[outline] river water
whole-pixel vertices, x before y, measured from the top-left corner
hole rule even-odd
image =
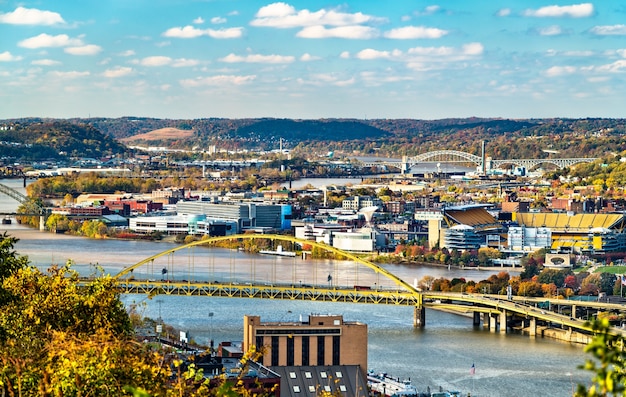
[[[371,369],[410,379],[421,390],[442,388],[458,390],[476,396],[571,396],[576,383],[587,383],[592,375],[576,368],[587,359],[582,346],[512,334],[502,335],[473,327],[471,318],[430,310],[426,311],[426,328],[414,329],[412,325],[413,308],[375,305],[339,304],[334,303],[161,296],[152,300],[140,295],[125,295],[121,297],[126,305],[135,305],[142,314],[154,318],[162,317],[165,322],[188,332],[190,337],[201,343],[209,341],[242,340],[243,314],[260,315],[263,321],[297,321],[299,317],[314,313],[342,314],[346,321],[359,321],[368,324],[368,362]],[[92,272],[95,264],[112,274],[143,259],[173,247],[171,243],[110,240],[93,240],[70,236],[52,234],[24,228],[14,223],[0,226],[20,240],[16,247],[19,253],[27,255],[33,264],[42,268],[72,260],[76,269],[82,273]],[[354,265],[343,262],[320,261],[309,267],[310,262],[294,264],[295,259],[258,257],[232,251],[214,249],[210,255],[227,270],[220,271],[211,261],[193,265],[194,278],[239,281],[250,278],[284,282],[300,282],[322,283],[327,274],[334,274],[336,283],[349,285],[354,282],[384,286],[385,282],[362,271],[355,275]],[[493,271],[463,271],[438,268],[386,265],[386,269],[410,283],[426,275],[483,280]],[[0,210],[14,210],[18,204],[5,196],[0,196]],[[171,278],[189,277],[189,265],[186,271],[170,271]],[[0,180],[4,184],[21,190],[22,182],[18,180]],[[474,375],[469,374],[472,363],[477,368]],[[236,271],[234,263],[238,263],[242,269]]]

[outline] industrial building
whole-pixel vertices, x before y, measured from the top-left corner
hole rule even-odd
[[[261,322],[260,316],[244,316],[244,329],[243,350],[248,352],[254,345],[257,349],[266,349],[260,361],[264,365],[269,367],[284,366],[322,366],[355,365],[359,366],[361,370],[361,375],[365,378],[367,371],[367,325],[362,323],[345,321],[341,315],[329,315],[313,314],[296,322]]]

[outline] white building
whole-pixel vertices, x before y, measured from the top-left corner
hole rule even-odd
[[[169,235],[179,235],[177,234],[221,236],[232,235],[237,233],[237,224],[231,221],[207,219],[202,215],[187,216],[179,215],[174,216],[162,216],[140,217],[130,218],[129,223],[129,229],[138,233],[147,234],[155,232],[160,232]]]
[[[300,239],[309,240],[328,245],[342,250],[356,252],[371,252],[376,250],[385,246],[385,236],[370,228],[354,229],[345,226],[326,224],[313,224],[295,228],[295,237]]]

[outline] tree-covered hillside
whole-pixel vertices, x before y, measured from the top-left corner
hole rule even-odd
[[[106,136],[117,139],[134,136],[163,128],[176,128],[193,132],[192,137],[137,141],[137,145],[162,146],[179,149],[206,148],[213,144],[219,149],[230,150],[241,149],[264,150],[278,149],[282,138],[283,148],[304,154],[324,154],[333,150],[337,156],[377,156],[386,157],[413,156],[430,151],[444,149],[459,150],[480,155],[482,141],[486,142],[486,155],[495,159],[565,157],[601,157],[609,153],[619,153],[626,149],[626,119],[532,119],[522,120],[475,118],[434,120],[384,119],[364,120],[346,119],[299,120],[266,118],[254,119],[226,119],[214,118],[183,120],[126,117],[113,119],[102,118],[76,119],[58,122],[62,125],[74,124],[91,126],[89,132],[100,131]],[[48,126],[55,123],[32,119],[19,121],[32,129],[38,126]],[[101,148],[100,152],[115,151],[114,142]],[[45,144],[44,138],[30,144]],[[59,148],[56,141],[55,149],[64,150]]]
[[[40,122],[15,122],[5,125],[5,129],[0,130],[0,156],[32,161],[43,160],[56,160],[74,157],[81,157],[100,158],[125,152],[127,149],[113,138],[102,133],[88,124],[76,124],[65,121],[42,121]]]

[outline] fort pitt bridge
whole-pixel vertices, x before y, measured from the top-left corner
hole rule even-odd
[[[144,294],[149,296],[164,295],[250,299],[314,301],[318,302],[407,306],[414,308],[413,323],[415,327],[427,327],[426,308],[444,310],[472,317],[474,326],[483,326],[493,332],[522,332],[531,336],[542,335],[546,329],[558,330],[559,338],[574,342],[587,343],[593,332],[587,321],[602,312],[610,314],[626,314],[626,306],[607,302],[569,300],[553,298],[534,298],[501,294],[485,294],[424,291],[395,275],[388,268],[371,262],[356,255],[324,244],[282,235],[243,234],[208,238],[172,248],[150,257],[124,269],[114,276],[121,293]],[[257,249],[265,246],[265,252],[271,254],[271,260],[259,261],[260,255],[248,254],[247,259],[235,258],[242,250]],[[313,260],[304,258],[309,251],[332,254],[334,260]],[[227,260],[222,256],[217,259],[211,253],[214,249],[231,251],[231,259]],[[289,253],[304,249],[304,255],[281,256],[277,253]],[[626,331],[616,327],[609,332],[626,337]]]

